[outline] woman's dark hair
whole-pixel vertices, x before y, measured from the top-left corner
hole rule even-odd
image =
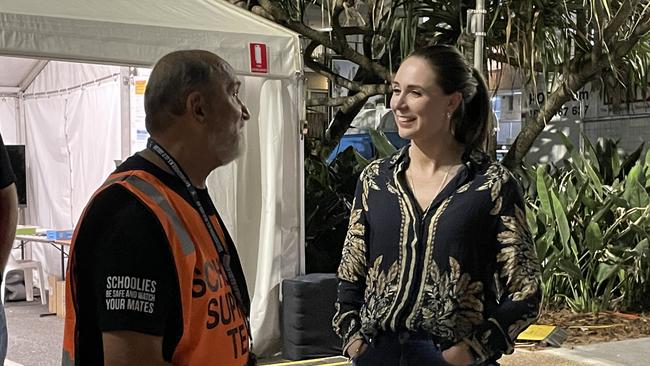
[[[452,133],[456,140],[466,146],[466,152],[470,152],[476,148],[480,147],[487,135],[488,119],[490,111],[490,101],[486,84],[480,73],[468,64],[464,57],[455,47],[447,45],[434,45],[418,49],[411,53],[408,57],[418,57],[428,61],[435,74],[437,83],[446,94],[457,92],[462,93],[462,101],[451,118],[451,125]]]

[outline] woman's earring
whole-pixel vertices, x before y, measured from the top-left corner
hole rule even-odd
[[[451,114],[452,113],[448,112],[446,114],[447,119],[450,120],[451,118]]]

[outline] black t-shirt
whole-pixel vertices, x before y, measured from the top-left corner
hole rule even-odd
[[[0,189],[6,188],[6,187],[15,182],[16,179],[13,170],[1,135],[0,136]]]
[[[94,365],[103,364],[103,351],[101,332],[120,330],[134,331],[163,337],[163,358],[169,362],[182,335],[183,326],[177,274],[168,240],[156,216],[127,190],[118,184],[106,189],[95,197],[82,222],[75,244],[77,291],[77,320],[78,334],[77,363],[83,365]],[[155,176],[191,203],[191,198],[181,180],[174,175],[166,172],[140,156],[134,155],[121,164],[116,171],[143,170]],[[120,291],[133,291],[143,300],[135,311],[132,306],[128,311],[120,301],[125,301]],[[215,214],[216,210],[206,189],[198,189],[201,202],[208,214]]]

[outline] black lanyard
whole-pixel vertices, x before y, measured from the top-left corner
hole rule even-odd
[[[221,262],[232,288],[232,291],[243,310],[243,300],[233,272],[230,265],[230,256],[221,242],[212,223],[208,217],[200,201],[197,190],[191,183],[182,169],[171,156],[155,141],[150,137],[147,143],[147,148],[151,150],[158,155],[184,184],[193,199],[194,203],[200,214],[220,257]]]

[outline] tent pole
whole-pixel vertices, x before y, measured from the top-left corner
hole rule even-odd
[[[131,134],[130,111],[130,89],[131,71],[129,67],[120,67],[120,99],[121,121],[121,157],[122,161],[126,160],[131,154]]]

